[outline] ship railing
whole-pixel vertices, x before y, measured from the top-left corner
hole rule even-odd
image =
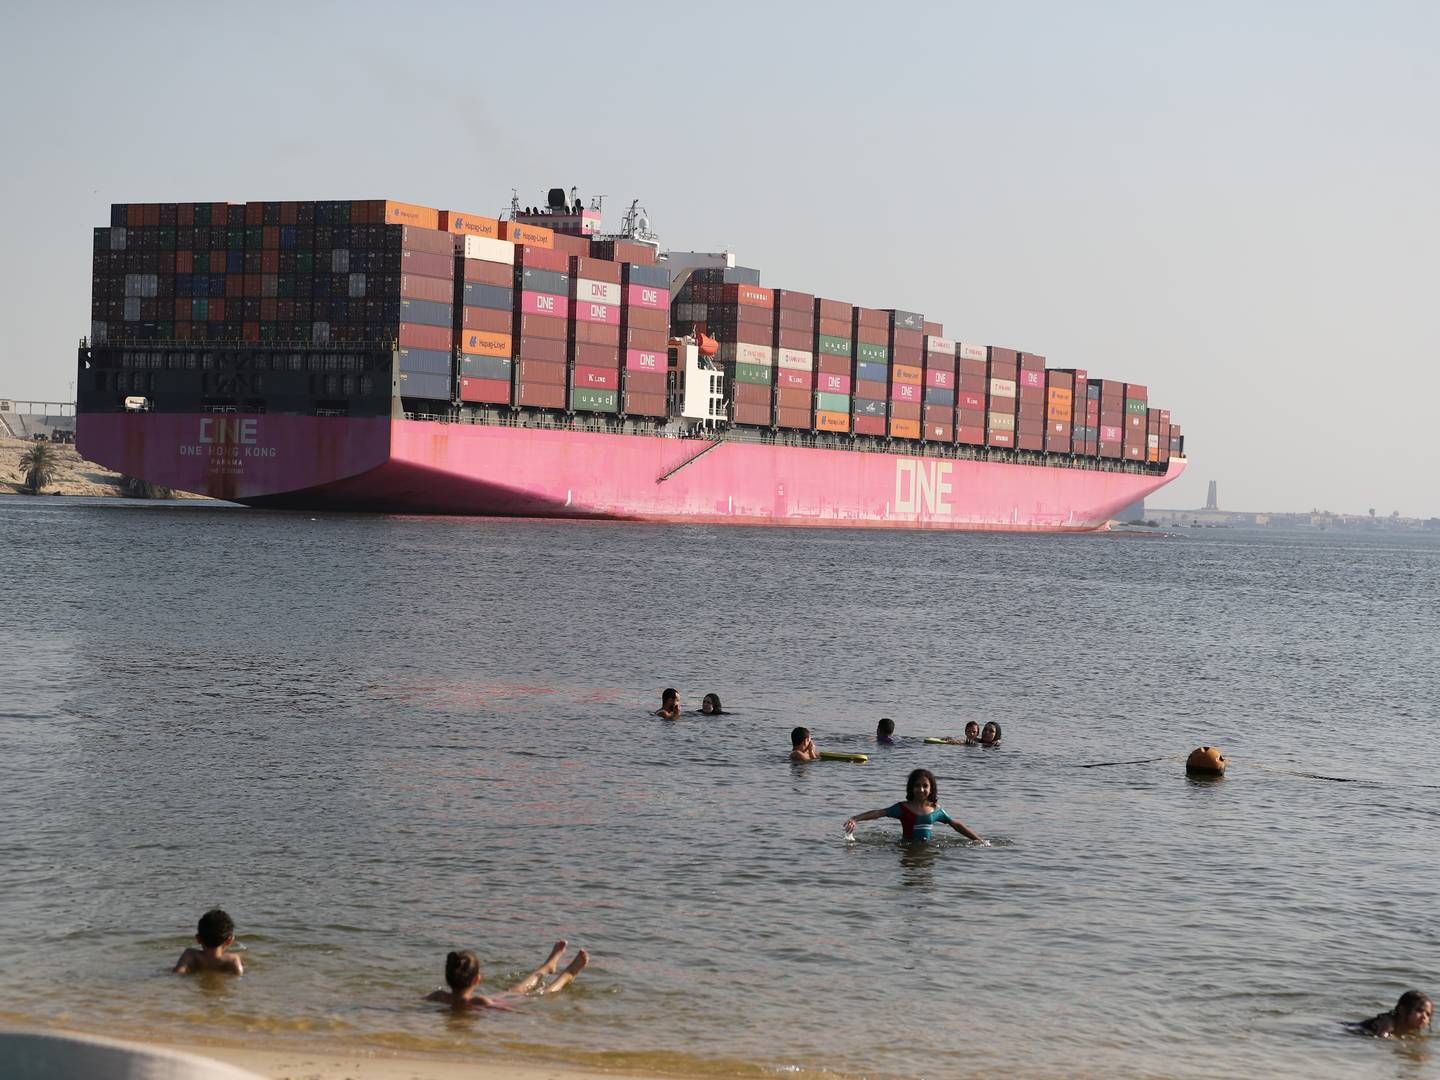
[[[698,424],[677,425],[673,422],[633,432],[621,421],[604,414],[571,417],[538,412],[512,413],[473,411],[462,414],[405,411],[405,419],[431,422],[476,424],[514,428],[625,434],[632,433],[664,438],[721,440],[730,442],[823,449],[842,449],[852,452],[907,455],[952,460],[1028,464],[1106,472],[1128,473],[1165,472],[1166,463],[1144,463],[1120,459],[1090,458],[1052,452],[1023,451],[1007,448],[955,444],[899,442],[880,436],[861,437],[847,443],[840,434],[798,431],[780,432],[757,428],[733,427],[727,430]]]

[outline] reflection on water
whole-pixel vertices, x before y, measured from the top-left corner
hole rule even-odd
[[[1440,545],[1423,537],[1380,542],[1214,532],[1164,543],[1085,538],[921,536],[337,517],[0,501],[0,533],[12,590],[54,602],[11,605],[0,638],[10,665],[0,707],[5,782],[0,785],[0,1018],[183,1036],[356,1041],[406,1052],[529,1052],[584,1064],[727,1075],[786,1069],[869,1076],[1425,1076],[1435,1070],[1428,1043],[1388,1044],[1341,1035],[1340,1020],[1374,1015],[1411,984],[1433,991],[1440,853],[1433,836]],[[572,988],[511,1013],[459,1014],[424,1003],[451,948],[474,948],[496,986],[562,935],[594,957]],[[896,822],[871,822],[849,843],[839,826],[856,809],[892,804],[917,765],[936,772],[946,809],[993,843],[981,849],[945,832],[931,845],[900,844]],[[248,973],[240,980],[166,976],[203,910],[218,903],[234,915]],[[871,754],[869,764],[788,764],[789,730],[809,725],[819,746]],[[688,707],[714,689],[728,714],[663,723],[648,714],[670,684]],[[960,735],[967,719],[1004,724],[1001,748],[925,745],[924,736]],[[1184,753],[1219,743],[1233,767],[1218,783],[1185,778]],[[878,716],[895,717],[900,743],[881,752],[872,739]],[[944,1006],[930,1023],[914,1019],[916,987]],[[86,985],[84,1012],[55,987]],[[1336,739],[1363,717],[1365,740]]]

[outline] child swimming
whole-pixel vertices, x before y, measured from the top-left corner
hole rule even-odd
[[[455,1010],[486,1008],[514,1011],[513,1006],[502,999],[519,997],[534,991],[543,994],[557,993],[570,983],[588,964],[588,953],[581,948],[569,965],[547,984],[542,985],[544,977],[555,974],[558,963],[568,944],[563,938],[555,944],[547,960],[510,988],[495,997],[488,997],[477,992],[483,977],[476,954],[471,950],[452,951],[446,957],[445,978],[450,990],[437,990],[426,996],[426,1000],[450,1005]]]
[[[662,693],[662,699],[661,708],[655,712],[655,716],[669,720],[677,720],[681,713],[681,709],[678,691],[673,688],[666,688]]]
[[[813,742],[810,731],[807,727],[797,726],[791,732],[792,750],[789,756],[791,761],[811,761],[819,759],[819,752]]]
[[[875,740],[879,745],[896,745],[894,736],[895,724],[892,718],[881,718],[877,724]]]
[[[978,843],[985,843],[982,837],[972,831],[961,822],[952,818],[938,806],[938,782],[929,770],[917,768],[908,775],[906,786],[906,801],[893,804],[887,808],[868,811],[853,816],[846,821],[844,827],[847,834],[853,833],[857,822],[887,817],[901,820],[903,840],[927,841],[931,840],[935,824],[948,824],[957,832]]]
[[[1362,1022],[1357,1026],[1361,1032],[1379,1038],[1403,1038],[1420,1034],[1421,1030],[1430,1026],[1433,1016],[1433,1002],[1423,993],[1416,990],[1409,990],[1401,995],[1393,1009]]]
[[[234,922],[223,909],[215,908],[204,913],[199,920],[195,939],[201,948],[187,947],[172,969],[172,973],[187,974],[198,972],[217,972],[240,975],[245,972],[239,956],[225,955],[225,950],[234,944]]]

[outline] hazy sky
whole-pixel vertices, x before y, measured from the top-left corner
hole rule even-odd
[[[107,223],[110,202],[384,197],[494,215],[516,189],[531,204],[552,184],[606,196],[607,225],[638,196],[667,248],[733,251],[767,283],[863,304],[923,311],[958,339],[1025,348],[1099,376],[1145,383],[1187,432],[1191,470],[1151,505],[1197,506],[1215,478],[1224,508],[1440,514],[1440,336],[1434,311],[1440,279],[1440,5],[1393,3],[632,4],[177,4],[9,3],[0,57],[4,159],[0,188],[0,397],[68,398],[77,339],[88,331],[91,228]]]

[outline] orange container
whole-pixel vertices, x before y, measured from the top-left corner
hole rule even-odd
[[[850,419],[848,414],[828,411],[816,411],[815,416],[815,429],[824,431],[841,432],[850,432]]]
[[[890,434],[894,437],[916,439],[920,438],[920,424],[918,420],[913,420],[893,418],[890,421]]]
[[[774,308],[774,291],[764,287],[738,284],[728,284],[721,287],[721,302],[764,308]]]
[[[519,244],[548,249],[554,249],[554,231],[545,228],[512,221],[499,222],[500,230],[500,238]]]
[[[500,221],[486,217],[450,210],[438,211],[438,229],[456,235],[473,235],[496,239],[500,238]]]
[[[508,334],[475,330],[467,330],[460,335],[462,352],[468,355],[474,355],[507,358],[512,357],[512,337]]]
[[[410,225],[430,229],[439,229],[439,210],[396,201],[386,200],[378,204],[384,209],[383,223],[388,224]]]
[[[921,368],[900,364],[894,364],[891,370],[892,380],[895,383],[918,386],[923,383],[923,372]]]

